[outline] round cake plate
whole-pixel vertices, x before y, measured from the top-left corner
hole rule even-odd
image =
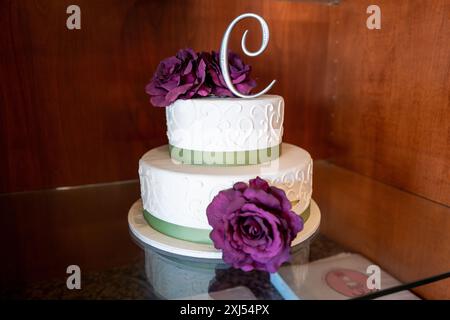
[[[142,201],[138,200],[131,207],[128,214],[128,221],[131,232],[141,241],[157,249],[170,253],[194,258],[211,259],[221,259],[222,255],[220,250],[215,249],[213,245],[196,243],[173,238],[163,234],[157,231],[150,226],[144,218],[143,211]],[[295,246],[309,239],[319,228],[321,216],[320,210],[315,201],[311,199],[310,217],[306,222],[303,229],[292,242],[291,246]]]

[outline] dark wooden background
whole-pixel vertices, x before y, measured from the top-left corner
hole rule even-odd
[[[340,166],[445,206],[450,205],[450,0],[376,1],[382,9],[382,30],[368,30],[365,25],[367,17],[366,9],[373,1],[348,0],[332,6],[319,1],[267,0],[263,1],[209,0],[148,1],[140,0],[77,0],[82,12],[82,30],[69,31],[66,27],[66,7],[74,2],[66,0],[2,0],[0,7],[0,193],[131,179],[137,179],[138,157],[151,148],[166,143],[164,110],[150,106],[144,88],[160,60],[175,53],[178,49],[189,46],[199,50],[218,49],[225,28],[236,15],[249,11],[265,16],[272,34],[268,49],[261,57],[244,59],[253,65],[253,75],[263,87],[275,77],[278,81],[273,91],[286,99],[285,141],[299,145],[311,152],[315,159],[327,159]],[[348,222],[330,218],[328,224],[324,218],[323,230],[326,234],[336,236],[341,243],[347,243],[343,231],[348,228]],[[448,225],[449,216],[438,210],[440,219],[432,219],[423,236],[432,240],[435,225]],[[353,249],[386,258],[402,251],[394,248],[383,255],[383,247],[368,249],[362,244]],[[255,23],[249,20],[250,38],[255,48],[259,43],[260,31]],[[326,198],[320,191],[329,177],[321,175],[316,195],[327,206],[326,199],[337,198],[338,193]],[[238,51],[243,26],[239,26],[235,32],[231,47]],[[373,192],[365,190],[366,199],[373,207]],[[349,208],[330,202],[330,206],[347,213]],[[387,232],[386,227],[379,225],[377,231]],[[448,235],[439,241],[450,241]],[[409,219],[405,211],[401,219]],[[415,258],[403,262],[418,262]]]
[[[405,1],[376,1],[382,9],[382,30],[373,31],[362,27],[368,15],[364,12],[370,1],[344,1],[341,5],[330,8],[330,27],[328,52],[327,97],[331,98],[325,105],[330,108],[329,114],[333,116],[328,129],[329,145],[333,148],[332,157],[336,163],[384,182],[443,204],[450,205],[450,40],[450,0],[426,1]]]
[[[340,165],[441,203],[450,204],[450,116],[449,93],[450,44],[449,1],[382,1],[382,30],[371,31],[365,28],[367,1],[344,1],[336,6],[298,1],[142,1],[82,0],[78,2],[82,12],[82,30],[67,31],[65,10],[71,1],[0,1],[1,94],[0,123],[1,170],[0,193],[137,178],[137,160],[147,150],[166,142],[164,110],[150,106],[143,88],[161,59],[173,54],[180,48],[190,46],[198,50],[218,49],[225,26],[239,13],[252,11],[263,15],[269,23],[272,37],[267,51],[263,56],[245,59],[254,66],[254,74],[262,87],[273,78],[279,79],[274,91],[286,98],[285,140],[308,149],[315,159],[331,158]],[[249,21],[253,44],[258,45],[260,32],[256,24]],[[238,50],[242,25],[235,33],[231,47]]]
[[[2,67],[0,144],[3,155],[0,159],[1,176],[0,193],[137,178],[137,165],[139,157],[150,148],[166,143],[164,110],[150,105],[144,89],[160,60],[175,53],[181,48],[190,46],[198,50],[217,50],[226,27],[233,18],[243,12],[251,11],[264,15],[270,26],[272,35],[268,50],[261,57],[245,60],[254,66],[254,74],[262,88],[275,77],[279,81],[273,92],[285,96],[287,108],[285,140],[305,147],[317,157],[324,157],[326,150],[324,135],[327,129],[323,92],[326,75],[328,20],[328,7],[324,5],[308,4],[287,1],[93,1],[82,0],[77,2],[82,11],[82,30],[72,31],[66,29],[66,8],[72,1],[2,1],[0,7],[0,42]],[[260,32],[258,25],[251,20],[248,24],[254,49],[259,44]],[[238,50],[242,26],[236,30],[231,47]]]

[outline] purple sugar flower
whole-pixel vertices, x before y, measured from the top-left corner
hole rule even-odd
[[[152,79],[146,86],[146,91],[150,96],[150,100],[153,105],[159,107],[166,107],[178,99],[187,99],[212,95],[223,97],[234,97],[232,93],[227,87],[220,68],[219,59],[219,54],[213,51],[212,53],[204,52],[197,53],[192,49],[182,49],[174,56],[167,58],[160,62]],[[229,69],[232,82],[238,91],[244,94],[248,94],[256,85],[255,81],[250,78],[251,67],[245,64],[236,53],[229,52]]]
[[[258,177],[249,181],[248,185],[242,181],[234,184],[233,188],[220,191],[214,198],[207,208],[208,223],[213,227],[210,235],[215,247],[222,250],[224,261],[234,267],[246,271],[250,271],[254,269],[275,272],[281,265],[290,258],[290,246],[292,241],[303,228],[303,220],[291,210],[291,204],[284,191],[268,184],[265,180]]]
[[[228,55],[229,69],[230,78],[236,89],[243,94],[249,94],[256,85],[256,82],[250,78],[251,66],[244,63],[238,54],[230,51]],[[213,51],[210,56],[210,60],[208,60],[208,67],[207,71],[212,83],[211,85],[212,91],[211,93],[217,96],[221,96],[234,97],[233,93],[228,88],[224,80],[220,66],[220,56],[218,52]]]
[[[199,58],[198,54],[193,49],[184,49],[179,51],[176,55],[165,59],[161,61],[151,81],[146,87],[146,91],[151,97],[150,101],[154,106],[161,107],[166,107],[178,99],[188,99],[197,96],[206,96],[210,94],[211,90],[205,83],[206,75],[206,61]]]

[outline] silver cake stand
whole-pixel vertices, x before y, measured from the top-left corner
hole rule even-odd
[[[128,222],[130,230],[135,237],[144,243],[159,250],[173,254],[178,255],[195,258],[220,260],[222,256],[221,250],[215,249],[213,245],[196,243],[172,238],[157,231],[150,226],[144,218],[143,211],[142,201],[138,200],[131,207],[128,214]],[[317,231],[320,225],[321,215],[318,205],[311,198],[311,207],[310,216],[304,225],[304,229],[299,233],[292,243],[293,247],[298,245],[310,239]]]

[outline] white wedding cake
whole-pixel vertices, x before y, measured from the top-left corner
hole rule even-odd
[[[206,208],[218,191],[230,188],[235,182],[244,181],[259,176],[285,191],[288,198],[293,203],[295,212],[302,213],[309,207],[312,193],[312,159],[308,152],[292,144],[282,143],[284,108],[284,101],[281,96],[265,95],[254,99],[232,98],[202,98],[186,100],[178,100],[166,108],[168,144],[148,151],[139,161],[139,173],[143,208],[157,229],[163,222],[182,227],[174,230],[183,230],[183,227],[203,230],[206,236],[211,229],[206,216]],[[187,240],[182,231],[178,236],[175,232],[172,236]]]
[[[235,24],[243,18],[255,18],[260,22],[263,34],[263,42],[259,51],[252,53],[245,48],[245,32],[242,41],[243,52],[254,57],[265,50],[269,37],[267,23],[259,16],[249,13],[236,17],[225,33],[220,52],[197,52],[190,48],[182,49],[174,56],[161,60],[146,90],[154,107],[166,107],[168,144],[149,151],[140,158],[139,167],[143,217],[153,231],[169,236],[168,241],[178,243],[161,245],[166,251],[168,247],[185,247],[195,243],[201,252],[220,250],[224,262],[243,271],[260,270],[274,272],[291,258],[291,246],[307,240],[318,227],[320,219],[317,215],[317,209],[310,210],[312,189],[312,160],[308,152],[297,146],[283,142],[284,99],[280,96],[266,94],[273,85],[275,80],[259,93],[251,94],[257,83],[250,77],[251,67],[243,62],[239,55],[227,49],[228,38]],[[311,211],[314,223],[311,228],[306,228]]]

